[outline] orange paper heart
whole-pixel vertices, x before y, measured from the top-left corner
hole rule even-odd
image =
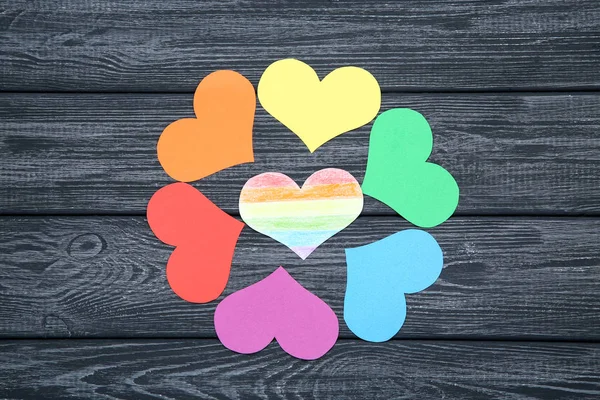
[[[159,139],[157,146],[158,159],[165,172],[175,180],[186,182],[197,180],[229,167],[242,163],[254,161],[252,143],[252,131],[256,106],[256,95],[252,85],[244,76],[234,71],[222,70],[211,73],[200,82],[194,96],[194,111],[197,117],[177,120],[166,127]]]

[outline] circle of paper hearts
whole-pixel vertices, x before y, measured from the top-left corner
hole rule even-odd
[[[277,172],[267,172],[248,179],[240,194],[239,209],[243,221],[253,229],[280,242],[305,259],[323,242],[352,223],[362,212],[364,193],[388,205],[407,220],[420,227],[434,227],[449,218],[457,207],[459,190],[453,176],[439,165],[427,162],[433,146],[432,132],[425,118],[415,110],[399,108],[382,112],[371,128],[368,159],[362,187],[349,172],[334,168],[317,171],[306,180],[302,187],[285,175]],[[172,290],[184,300],[195,303],[207,303],[218,298],[226,287],[236,244],[244,224],[223,211],[188,183],[235,165],[254,161],[252,138],[256,99],[253,85],[236,71],[221,70],[211,73],[200,82],[194,95],[193,106],[196,117],[175,121],[165,128],[157,143],[158,159],[165,172],[177,182],[159,189],[149,201],[147,211],[148,224],[156,237],[175,248],[167,262],[166,275]],[[280,266],[268,277],[225,298],[217,307],[214,319],[217,336],[226,347],[240,353],[257,353],[275,339],[286,352],[295,357],[309,360],[321,357],[333,347],[340,331],[337,316],[327,304],[301,286]],[[351,331],[364,340],[376,342],[388,340],[400,330],[406,314],[405,293],[415,293],[433,284],[441,272],[443,264],[442,252],[434,238],[424,231],[411,228],[362,247],[346,249],[348,275],[343,317]],[[381,90],[375,78],[366,70],[356,67],[339,67],[321,80],[309,65],[293,58],[273,62],[264,72],[258,85],[258,97],[263,108],[298,136],[312,153],[332,138],[367,124],[376,117],[381,105]]]

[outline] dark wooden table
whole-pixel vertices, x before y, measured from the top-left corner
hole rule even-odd
[[[71,0],[0,0],[0,398],[100,398],[104,399],[267,398],[406,399],[410,398],[507,399],[600,398],[600,4],[597,0],[395,1]],[[336,67],[357,64],[376,75],[384,91],[382,108],[410,107],[426,115],[434,131],[433,159],[454,174],[462,192],[456,216],[431,231],[445,251],[445,268],[435,286],[408,298],[408,317],[400,333],[388,343],[374,344],[357,340],[341,320],[346,276],[343,248],[368,243],[411,226],[374,199],[366,198],[364,213],[355,224],[327,242],[304,262],[280,244],[245,227],[236,254],[226,295],[264,277],[283,264],[297,280],[330,304],[341,319],[340,340],[330,353],[318,361],[306,362],[289,357],[275,343],[256,355],[238,355],[224,348],[216,339],[212,321],[215,304],[195,305],[180,300],[167,286],[164,269],[171,249],[152,236],[143,214],[152,192],[171,182],[156,160],[155,145],[164,126],[177,119],[192,116],[192,92],[202,77],[216,69],[237,69],[255,84],[268,64],[285,56],[299,58],[313,65],[321,77]],[[370,125],[333,140],[311,155],[297,138],[259,107],[255,125],[255,163],[228,169],[194,184],[218,205],[236,216],[239,190],[248,177],[267,170],[280,171],[301,182],[319,168],[340,167],[363,179]]]

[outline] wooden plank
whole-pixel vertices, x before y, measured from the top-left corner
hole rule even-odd
[[[214,303],[202,305],[188,303],[178,298],[169,288],[164,271],[172,248],[161,243],[153,236],[143,217],[5,217],[0,219],[0,336],[5,338],[26,337],[214,337],[213,323]],[[438,240],[445,254],[445,268],[435,285],[420,293],[407,296],[408,316],[398,338],[418,338],[600,340],[600,250],[598,235],[600,219],[578,218],[488,218],[454,218],[431,232]],[[397,217],[361,217],[348,228],[325,243],[305,261],[280,244],[247,228],[242,233],[235,254],[230,281],[225,291],[226,295],[264,278],[282,264],[306,288],[324,299],[340,317],[341,337],[353,337],[341,318],[346,281],[344,248],[367,244],[411,226]]]
[[[597,0],[531,0],[526,2],[486,1],[434,1],[425,0],[382,2],[352,0],[341,3],[306,0],[290,2],[211,0],[199,2],[195,0],[139,0],[124,2],[113,0],[5,0],[0,3],[0,91],[191,91],[202,77],[216,69],[235,69],[247,75],[255,85],[262,71],[272,62],[280,58],[297,57],[312,64],[321,76],[342,65],[356,65],[371,70],[386,90],[447,90],[481,89],[511,90],[600,88],[597,66],[600,62],[600,6]]]
[[[287,355],[274,343],[256,355],[240,355],[229,351],[214,340],[74,340],[0,341],[0,396],[11,399],[50,398],[60,399],[81,398],[123,399],[144,398],[180,399],[184,398],[283,399],[313,398],[374,399],[439,398],[462,399],[594,399],[600,397],[600,345],[588,343],[493,342],[449,341],[396,341],[376,344],[353,340],[340,341],[324,358],[310,362],[295,359]]]
[[[411,107],[423,113],[431,123],[435,141],[431,160],[445,166],[456,178],[462,190],[457,214],[599,214],[600,210],[600,100],[599,94],[581,95],[543,95],[527,94],[505,95],[408,95],[390,94],[384,96],[382,110],[398,107]],[[0,117],[3,123],[0,144],[0,213],[107,213],[144,214],[148,200],[155,190],[171,181],[157,163],[155,146],[162,129],[176,119],[192,116],[191,95],[140,95],[0,94]],[[256,174],[270,170],[285,172],[300,183],[316,170],[332,166],[347,169],[362,182],[367,156],[370,125],[335,139],[311,154],[297,137],[259,107],[254,130],[255,163],[242,165],[220,172],[195,184],[216,204],[231,213],[237,213],[239,192],[247,179]],[[367,197],[364,214],[394,214],[387,206]]]

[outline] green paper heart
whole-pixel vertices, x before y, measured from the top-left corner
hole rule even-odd
[[[455,180],[449,172],[437,164],[426,162],[432,151],[433,141],[431,129],[425,118],[419,113],[413,110],[404,108],[395,108],[382,113],[375,121],[371,131],[367,167],[362,187],[364,193],[384,203],[415,225],[426,228],[439,225],[450,217],[458,205],[459,189]]]

